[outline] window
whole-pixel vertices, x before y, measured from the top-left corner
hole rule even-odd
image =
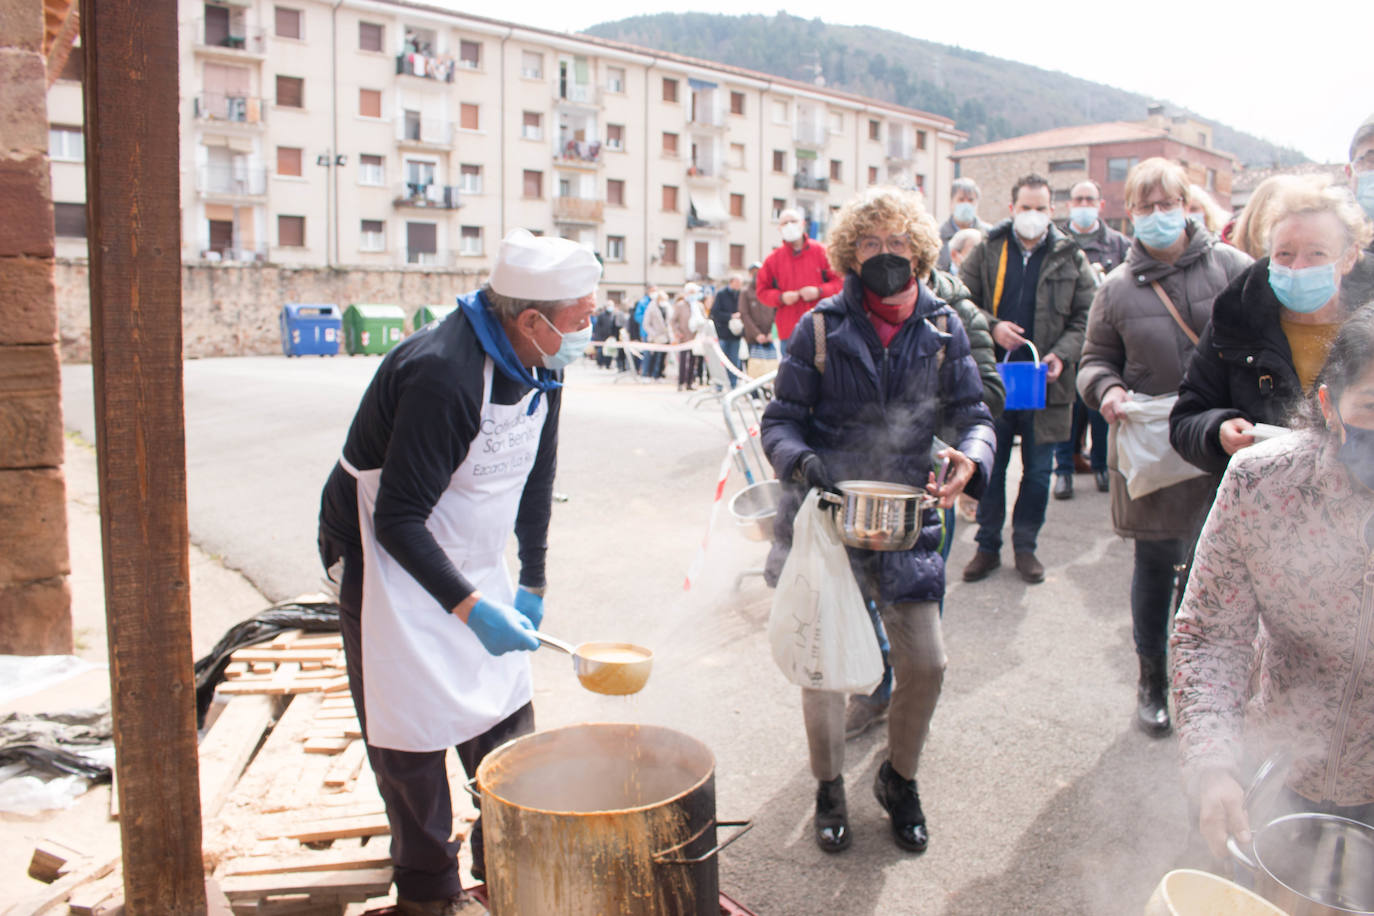
[[[84,147],[81,128],[52,126],[49,130],[49,155],[52,160],[84,162]],[[71,53],[79,53],[79,47]]]
[[[275,8],[275,36],[299,40],[303,37],[302,32],[302,11],[279,6]]]
[[[86,208],[84,203],[62,203],[58,202],[54,205],[54,228],[56,237],[85,238],[87,234],[86,227]],[[80,49],[74,49],[75,54]]]
[[[679,190],[677,186],[663,185],[662,192],[661,209],[666,212],[677,212],[679,208],[678,205],[678,192]]]
[[[302,175],[302,148],[277,146],[277,160],[276,175],[293,176],[298,177]]]
[[[434,264],[437,260],[437,227],[435,223],[423,222],[407,222],[407,263],[418,264]]]
[[[745,93],[738,91],[730,91],[730,113],[736,115],[745,115]]]
[[[522,51],[521,72],[523,77],[530,79],[543,79],[543,55],[532,51]]]
[[[382,116],[381,109],[381,90],[359,89],[359,114],[364,117],[380,118]]]
[[[875,119],[868,120],[868,136],[869,140],[878,141],[881,137],[881,122]]]
[[[463,194],[482,194],[482,166],[475,164],[460,164],[460,189]]]
[[[359,22],[359,50],[375,52],[382,52],[384,41],[384,27],[380,24]]]
[[[278,246],[283,247],[305,247],[305,216],[297,216],[279,215],[277,220],[278,228]]]
[[[1209,146],[1208,135],[1206,132],[1198,132],[1198,136],[1197,145],[1205,147]]]
[[[606,253],[606,260],[621,262],[625,261],[625,237],[621,236],[607,236]]]
[[[842,164],[840,160],[831,159],[829,166],[829,179],[836,182],[842,181]]]
[[[734,168],[745,168],[745,145],[742,143],[731,143],[729,147],[730,155],[730,165]]]
[[[608,67],[607,76],[607,91],[619,94],[625,92],[625,69],[621,67]]]
[[[919,129],[916,133],[916,146],[917,150],[925,150],[927,147],[927,132]]]
[[[875,166],[870,166],[867,170],[868,181],[867,182],[870,186],[878,184],[879,180],[879,169]]]
[[[744,244],[731,244],[729,247],[729,268],[735,270],[740,270],[744,269],[745,248]]]
[[[465,256],[479,256],[483,254],[483,238],[482,227],[465,225],[461,227],[459,253]]]
[[[786,172],[786,155],[784,150],[774,150],[772,154],[772,170],[775,172]]]
[[[380,155],[363,154],[359,155],[359,184],[374,186],[380,186],[385,184],[384,163],[384,157]]]
[[[662,101],[667,102],[674,103],[678,102],[678,79],[665,77],[662,80]]]
[[[522,130],[521,135],[523,139],[539,141],[543,139],[542,122],[542,113],[526,111],[523,113]]]
[[[606,147],[611,150],[623,151],[624,147],[624,126],[619,124],[606,124]]]
[[[479,69],[481,65],[481,42],[466,40],[460,40],[459,65],[469,69]]]
[[[276,104],[281,107],[303,108],[303,78],[278,75],[276,79]]]
[[[1138,157],[1109,158],[1107,162],[1107,182],[1113,182],[1125,181],[1127,174],[1131,168],[1139,162]]]
[[[1071,198],[1071,194],[1070,189],[1064,188],[1066,189],[1054,189],[1052,193],[1052,199],[1054,202],[1069,201]]]
[[[915,186],[917,191],[924,193],[925,189],[925,174],[917,174],[915,177]]]
[[[842,112],[831,112],[829,117],[830,123],[829,128],[831,133],[836,134],[844,133],[844,117]]]
[[[679,154],[679,138],[678,134],[670,132],[662,132],[662,152],[665,157],[677,157]]]
[[[460,103],[460,128],[466,130],[479,130],[479,118],[478,105],[474,103]]]
[[[607,299],[615,306],[623,306],[625,299],[625,292],[622,290],[611,290],[607,292]]]
[[[1082,159],[1074,159],[1072,160],[1066,160],[1050,161],[1048,167],[1049,172],[1078,171],[1086,169],[1086,160]]]
[[[740,193],[731,193],[729,196],[729,208],[730,216],[736,218],[743,218],[745,201],[744,194]]]
[[[783,100],[775,100],[773,106],[773,119],[775,123],[784,124],[789,122],[790,118],[790,106],[788,102]]]
[[[1205,190],[1212,191],[1216,190],[1217,169],[1207,168],[1206,171],[1205,186]]]
[[[678,241],[674,239],[664,239],[661,244],[662,256],[662,264],[675,265],[679,264],[678,257]]]
[[[379,252],[385,250],[385,225],[383,220],[361,220],[360,229],[359,250],[367,252]]]
[[[558,175],[558,184],[557,197],[564,198],[575,197],[574,188],[575,179],[569,176]]]
[[[608,179],[607,184],[607,204],[611,206],[625,206],[625,181],[620,179]]]
[[[774,221],[779,219],[783,210],[787,207],[785,199],[773,198],[771,206],[771,217]]]
[[[523,196],[526,198],[543,198],[542,179],[543,175],[542,171],[534,170],[523,170]]]

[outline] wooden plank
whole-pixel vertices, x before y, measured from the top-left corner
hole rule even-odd
[[[237,678],[246,675],[249,670],[248,664],[244,662],[232,662],[225,668],[225,678]]]
[[[332,737],[311,737],[304,741],[304,753],[309,754],[323,754],[334,755],[343,752],[352,740],[341,736],[336,738]]]
[[[342,636],[338,633],[331,634],[319,634],[302,636],[293,643],[293,648],[310,648],[321,649],[326,648],[339,650],[343,648]]]
[[[69,863],[85,859],[86,855],[77,849],[52,839],[41,839],[34,847],[27,873],[31,878],[46,883],[51,883],[70,871]]]
[[[269,674],[275,671],[276,661],[255,661],[253,662],[245,662],[249,667],[250,672],[254,674]]]
[[[266,696],[245,696],[235,699],[226,706],[199,747],[201,805],[203,816],[208,818],[217,813],[257,747],[273,716],[275,701]]]
[[[176,4],[88,3],[80,10],[81,50],[85,59],[84,103],[86,191],[94,403],[114,740],[120,771],[121,842],[130,913],[202,913],[205,908],[189,581],[181,291],[181,261],[179,25]]]
[[[299,629],[292,629],[283,631],[271,640],[267,645],[271,648],[281,649],[292,646],[296,641],[304,636],[304,631]]]
[[[324,705],[316,715],[316,720],[347,720],[351,719],[356,721],[356,711],[350,701],[347,705],[333,706]]]
[[[324,872],[304,872],[263,875],[247,875],[227,876],[220,881],[221,889],[231,902],[256,901],[264,897],[300,893],[314,896],[365,900],[371,897],[385,895],[390,887],[392,876],[390,868],[354,869]]]
[[[47,887],[20,901],[11,904],[3,911],[3,916],[36,916],[56,904],[66,901],[76,889],[111,873],[120,862],[120,857],[116,856],[101,860],[84,860],[79,863],[73,862],[73,870]]]
[[[380,843],[368,847],[340,850],[333,849],[290,855],[255,856],[239,858],[226,863],[223,869],[225,875],[262,875],[295,872],[330,871],[390,867],[391,858]]]
[[[352,837],[389,835],[389,826],[385,814],[377,814],[312,822],[294,827],[285,828],[282,837],[307,842],[313,842],[329,839],[339,839]]]
[[[342,659],[338,650],[328,649],[266,649],[258,647],[249,647],[234,652],[231,657],[231,661],[241,661],[250,663],[270,663],[311,661],[332,662],[337,658]]]
[[[362,740],[354,740],[349,745],[337,758],[326,775],[324,782],[325,787],[344,787],[351,783],[358,775],[366,756],[366,746]]]
[[[346,675],[342,675],[332,680],[321,683],[321,690],[327,694],[331,693],[346,692],[349,690],[349,682]]]
[[[68,900],[68,912],[73,916],[95,916],[108,911],[115,902],[112,898],[118,898],[118,903],[123,904],[123,876],[121,870],[117,869],[109,875],[74,890]]]

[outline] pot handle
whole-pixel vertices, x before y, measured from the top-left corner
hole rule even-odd
[[[475,800],[480,802],[482,797],[480,792],[476,789],[477,777],[471,777],[464,782],[462,788]]]
[[[693,836],[679,844],[654,854],[652,858],[655,863],[688,865],[701,863],[714,856],[748,832],[753,826],[752,820],[743,820],[721,821],[712,820]],[[697,857],[669,857],[674,853],[678,852],[698,839],[712,826],[719,827],[741,827],[738,831],[723,842],[718,842],[716,846]]]
[[[1234,861],[1253,875],[1258,874],[1258,866],[1252,859],[1244,853],[1234,836],[1228,836],[1227,841],[1227,849]]]

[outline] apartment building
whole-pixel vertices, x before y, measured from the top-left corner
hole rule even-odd
[[[284,0],[180,0],[182,259],[230,264],[262,262],[329,267],[486,270],[503,234],[518,226],[591,245],[606,261],[605,288],[613,299],[631,297],[646,281],[674,286],[688,279],[721,279],[776,247],[776,215],[786,207],[799,207],[821,239],[835,210],[859,189],[882,182],[922,188],[940,219],[946,215],[953,148],[964,137],[947,118],[711,62],[389,0]],[[59,256],[84,256],[80,75],[75,65],[55,83],[49,98]]]

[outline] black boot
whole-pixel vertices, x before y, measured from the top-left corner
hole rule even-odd
[[[1171,729],[1167,698],[1167,665],[1165,655],[1153,656],[1140,654],[1139,658],[1140,672],[1137,696],[1137,707],[1136,724],[1144,732],[1153,737],[1167,736]]]
[[[843,777],[839,776],[832,780],[819,782],[816,798],[816,811],[814,823],[816,843],[824,851],[830,853],[838,852],[848,848],[852,840],[848,822]]]
[[[874,785],[874,794],[880,805],[889,813],[895,842],[904,849],[917,853],[924,852],[928,844],[928,834],[925,818],[921,807],[916,780],[906,780],[892,768],[891,763],[885,760],[876,775]]]

